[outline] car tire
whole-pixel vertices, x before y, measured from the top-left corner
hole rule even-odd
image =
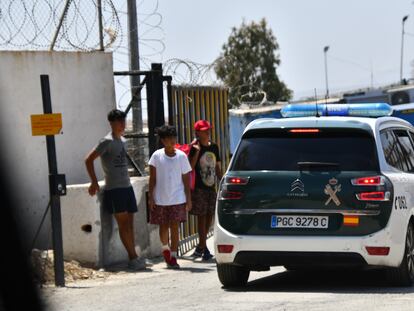
[[[412,286],[414,281],[414,227],[412,223],[410,223],[407,229],[407,233],[406,237],[405,248],[403,259],[399,267],[397,268],[393,268],[387,269],[387,279],[392,285],[397,286]]]
[[[284,267],[287,271],[291,271],[304,270],[304,267],[297,266],[293,265],[285,265]]]
[[[220,281],[225,288],[236,287],[241,287],[246,285],[250,274],[250,270],[244,267],[230,264],[217,264],[217,269],[218,277]]]

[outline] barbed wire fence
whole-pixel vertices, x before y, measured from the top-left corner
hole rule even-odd
[[[114,71],[129,70],[128,24],[127,0],[1,0],[0,5],[0,50],[17,51],[27,50],[74,51],[81,51],[88,52],[102,50],[113,53]],[[163,16],[159,11],[159,0],[142,0],[137,2],[138,22],[138,35],[140,54],[140,65],[142,70],[148,70],[153,62],[162,62],[164,69],[164,74],[173,76],[174,84],[213,85],[219,83],[214,71],[215,62],[208,64],[202,64],[189,60],[185,60],[176,58],[163,61],[163,55],[165,48],[164,30],[162,26]],[[131,88],[128,76],[114,76],[117,106],[121,109],[125,109],[131,100]],[[142,112],[146,115],[145,87],[142,92]]]
[[[62,50],[91,51],[100,49],[100,36],[98,3],[101,8],[103,29],[102,34],[105,49],[116,49],[122,45],[123,38],[120,18],[112,0],[59,0],[36,0],[32,1],[20,0],[7,0],[0,2],[0,49],[5,50]]]

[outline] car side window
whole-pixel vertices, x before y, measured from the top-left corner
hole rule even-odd
[[[404,162],[403,155],[401,150],[401,146],[392,130],[383,130],[380,135],[383,149],[385,158],[388,164],[395,168],[400,169],[398,170],[404,171]]]
[[[408,131],[410,132],[408,132],[411,139],[411,141],[414,149],[414,132]]]
[[[394,130],[394,134],[395,134],[399,143],[403,158],[403,170],[406,172],[413,173],[414,171],[414,149],[407,130]]]

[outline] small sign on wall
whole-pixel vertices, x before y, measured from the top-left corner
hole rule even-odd
[[[31,115],[32,136],[54,135],[59,134],[62,128],[62,113],[54,113],[52,114],[47,114]]]

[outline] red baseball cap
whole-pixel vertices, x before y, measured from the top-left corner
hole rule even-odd
[[[198,120],[194,125],[194,129],[197,131],[203,131],[211,129],[212,127],[208,121],[206,120]]]

